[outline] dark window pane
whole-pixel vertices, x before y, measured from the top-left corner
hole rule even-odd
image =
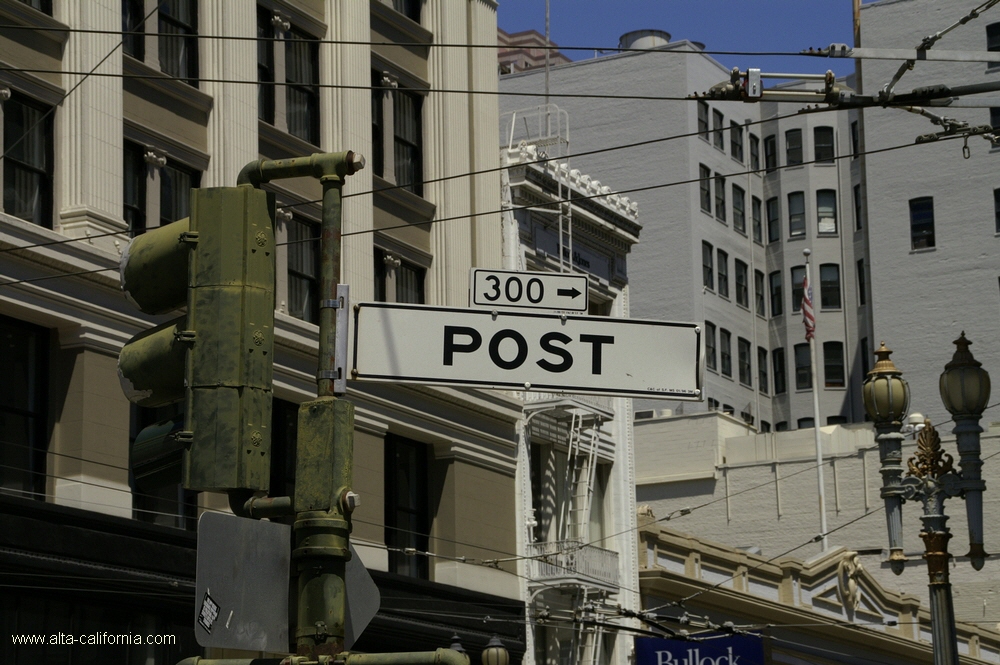
[[[771,315],[773,317],[781,315],[783,311],[782,279],[780,271],[771,272],[769,276]]]
[[[866,305],[866,274],[864,260],[862,259],[857,262],[858,295],[859,305]]]
[[[851,138],[852,158],[856,159],[860,153],[860,143],[859,126],[858,121],[852,121],[850,126]]]
[[[45,498],[31,493],[43,493],[45,488],[45,457],[48,439],[47,422],[48,330],[0,315],[0,356],[4,364],[4,381],[0,382],[0,488],[40,499]]]
[[[816,127],[814,130],[814,149],[815,161],[821,163],[829,163],[833,162],[835,157],[834,136],[834,132],[832,127]]]
[[[717,110],[713,110],[713,133],[714,137],[713,141],[716,148],[724,151],[724,118],[722,113]]]
[[[140,146],[130,143],[126,143],[124,149],[123,196],[123,214],[131,236],[142,234],[146,229],[146,197],[147,167],[145,161],[145,150]]]
[[[834,264],[822,264],[820,268],[821,304],[821,309],[839,309],[841,306],[841,295],[839,265]]]
[[[699,165],[699,172],[700,205],[702,210],[710,214],[712,210],[711,179],[711,171],[706,165]]]
[[[802,131],[798,129],[786,131],[786,163],[788,166],[801,164],[803,160],[802,143]]]
[[[372,152],[371,161],[373,174],[384,178],[384,99],[385,92],[383,88],[382,74],[376,71],[372,71]]]
[[[756,171],[760,169],[760,153],[759,138],[751,133],[749,137],[750,155],[750,168]]]
[[[53,122],[48,107],[15,93],[3,105],[4,139],[3,171],[4,175],[4,194],[3,205],[5,213],[51,229],[52,220]]]
[[[817,219],[818,223],[817,230],[819,234],[836,234],[838,231],[837,216],[837,207],[836,192],[833,190],[819,190],[817,193]]]
[[[169,161],[160,171],[160,226],[185,218],[190,215],[190,190],[199,186],[200,182],[200,173],[173,162]]]
[[[833,342],[823,342],[824,364],[824,378],[826,387],[844,387],[845,381],[843,343],[835,341]]]
[[[861,230],[863,226],[862,219],[863,210],[862,205],[861,188],[860,184],[853,187],[854,211],[855,216],[856,230]]]
[[[1000,51],[1000,22],[988,24],[986,27],[987,45],[987,51]],[[990,67],[1000,66],[1000,61],[992,61],[988,63]]]
[[[731,333],[727,330],[721,328],[719,340],[721,363],[721,373],[726,376],[732,376],[731,357]]]
[[[811,388],[812,384],[811,365],[809,344],[797,344],[794,348],[796,375],[796,389],[802,390]]]
[[[787,388],[786,383],[785,356],[783,348],[778,348],[773,350],[772,354],[772,358],[774,373],[774,394],[781,394],[786,392]]]
[[[793,192],[788,195],[789,219],[789,237],[796,237],[805,235],[806,230],[805,223],[805,204],[803,192]]]
[[[422,99],[419,95],[397,89],[394,106],[394,151],[396,184],[422,197],[422,116],[421,111]]]
[[[392,4],[394,9],[398,12],[406,16],[412,20],[418,23],[420,22],[420,15],[422,0],[393,0]]]
[[[715,173],[715,215],[718,220],[725,221],[727,217],[726,214],[726,182],[724,177]]]
[[[286,85],[287,124],[289,133],[317,146],[320,140],[319,63],[319,45],[317,40],[299,31],[292,29],[287,34],[286,43]]]
[[[744,190],[734,184],[733,189],[733,225],[734,229],[742,233],[746,234],[745,194]]]
[[[319,323],[319,265],[320,261],[319,246],[320,229],[318,224],[294,216],[287,224],[288,306],[289,315],[311,323]]]
[[[994,189],[993,194],[994,202],[995,224],[995,231],[1000,234],[1000,189]]]
[[[396,302],[405,303],[424,304],[424,287],[425,269],[405,261],[401,261],[396,273]]]
[[[143,60],[145,56],[145,48],[144,21],[145,13],[143,0],[122,0],[122,48],[124,53],[139,60]]]
[[[386,546],[395,549],[413,548],[421,552],[426,552],[428,548],[428,534],[430,525],[427,474],[427,447],[423,444],[390,434],[385,437],[385,507],[384,516]],[[426,579],[428,575],[426,556],[407,556],[403,552],[389,551],[389,571],[397,574]]]
[[[769,383],[768,378],[768,365],[767,350],[761,347],[758,347],[758,389],[763,394],[768,394]]]
[[[748,279],[748,265],[739,259],[734,262],[735,272],[736,294],[736,300],[738,304],[745,307],[749,307],[749,297],[748,292],[749,288]]]
[[[717,268],[718,286],[718,292],[720,296],[729,297],[728,266],[728,254],[722,250],[718,250],[717,254],[718,264]]]
[[[747,340],[742,338],[738,338],[738,349],[739,379],[740,383],[747,386],[752,386],[751,349],[751,343]]]
[[[705,140],[709,140],[709,108],[706,102],[702,101],[698,101],[698,131],[700,136]]]
[[[159,35],[158,39],[160,68],[164,73],[184,80],[192,86],[197,86],[198,70],[197,9],[197,0],[163,0],[159,5]]]
[[[792,311],[796,312],[800,311],[802,301],[804,292],[803,288],[805,276],[805,266],[795,266],[791,270]]]
[[[768,200],[766,204],[768,241],[770,243],[776,242],[780,240],[780,214],[777,196]]]
[[[374,258],[373,275],[374,273],[374,299],[378,302],[387,302],[386,261],[386,255],[385,251],[375,247],[373,252]]]
[[[717,369],[716,339],[716,326],[712,323],[706,321],[706,336],[705,340],[706,350],[706,363],[708,368],[713,370]]]
[[[763,243],[762,201],[756,197],[752,197],[752,230],[754,242]]]
[[[911,249],[935,248],[935,235],[933,201],[933,197],[923,197],[909,200],[911,235]]]
[[[743,131],[743,127],[737,123],[730,121],[730,152],[731,156],[741,162],[745,161],[744,160]]]
[[[754,276],[755,310],[756,314],[765,318],[766,313],[764,277],[764,273],[760,271],[755,271]]]
[[[274,124],[275,102],[275,75],[274,66],[275,30],[272,22],[274,14],[260,7],[257,16],[257,55],[258,91],[258,118],[270,124]]]
[[[713,247],[712,245],[703,241],[703,286],[709,289],[714,289]]]
[[[48,15],[52,15],[52,4],[51,0],[19,0],[24,4],[29,6]]]
[[[767,172],[771,172],[777,168],[777,160],[776,153],[777,149],[776,144],[776,138],[773,134],[764,138],[765,166]]]

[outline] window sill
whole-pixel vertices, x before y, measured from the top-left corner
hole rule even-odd
[[[258,119],[258,138],[259,144],[258,149],[259,153],[269,159],[281,159],[295,157],[308,156],[321,150],[318,146],[288,133],[263,120]]]
[[[749,312],[749,306],[741,303],[737,302],[737,306],[741,309],[747,312]]]
[[[123,73],[126,77],[123,84],[126,90],[135,93],[145,99],[150,99],[149,90],[174,100],[180,102],[192,110],[203,115],[203,124],[207,124],[209,114],[215,102],[211,96],[190,85],[183,80],[172,77],[163,73],[128,55],[122,55]],[[129,74],[134,76],[146,78],[129,78]]]
[[[839,237],[839,232],[817,232],[817,237],[822,238],[835,238]]]
[[[766,322],[768,320],[766,315],[763,315],[758,312],[756,315],[758,318]]]
[[[821,307],[819,312],[828,312],[832,313],[841,312],[843,311],[842,307],[830,308],[825,307]]]
[[[433,43],[434,36],[432,32],[423,27],[418,23],[398,12],[390,5],[378,0],[370,0],[370,11],[373,16],[401,33],[403,42],[415,42],[429,46]]]
[[[832,161],[826,161],[820,162],[816,161],[812,163],[813,166],[820,167],[836,167],[836,160]]]
[[[35,36],[50,40],[61,46],[67,42],[70,34],[69,26],[38,10],[22,2],[0,4],[0,19],[17,25],[38,28],[35,32]]]
[[[726,220],[718,217],[717,215],[715,218],[719,223],[720,223],[726,226],[728,226],[728,224]]]
[[[734,226],[734,231],[746,238],[748,236],[745,229],[741,230],[740,228]]]
[[[729,298],[728,294],[723,295],[722,293],[718,293],[718,296],[722,299],[728,302],[730,301],[730,296]]]
[[[790,242],[795,241],[801,241],[806,239],[806,235],[804,233],[799,235],[789,236],[787,240]]]
[[[378,176],[373,174],[373,187],[376,206],[381,201],[383,205],[387,203],[402,207],[411,212],[419,219],[417,223],[433,219],[436,212],[436,205],[417,195],[407,190],[400,188]]]
[[[847,389],[846,385],[830,386],[826,385],[821,387],[825,390],[840,391],[846,391]]]
[[[911,249],[909,253],[912,255],[915,254],[921,254],[934,252],[938,249],[935,247],[928,247],[922,248]]]
[[[733,162],[741,166],[745,167],[745,163],[743,160],[736,157],[730,154],[730,157]]]

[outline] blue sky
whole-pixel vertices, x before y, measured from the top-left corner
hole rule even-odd
[[[615,48],[622,33],[640,29],[659,29],[670,33],[673,40],[687,39],[704,43],[707,50],[796,52],[811,47],[824,47],[834,42],[853,43],[852,0],[550,0],[551,39],[560,46],[579,46],[601,48]],[[839,77],[853,72],[853,61],[816,58],[745,56],[713,56],[727,67],[759,67],[766,72],[822,73],[831,68]],[[544,34],[545,20],[545,0],[499,0],[498,26],[508,32],[535,29]],[[594,56],[593,52],[566,52],[574,60]]]

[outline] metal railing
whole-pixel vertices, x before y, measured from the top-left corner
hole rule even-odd
[[[584,545],[580,540],[561,540],[563,541],[528,543],[528,574],[533,581],[550,583],[557,581],[579,584],[614,587],[618,588],[618,553],[613,551],[590,545]]]

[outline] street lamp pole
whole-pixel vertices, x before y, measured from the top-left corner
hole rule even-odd
[[[878,361],[865,380],[862,391],[866,410],[875,425],[882,466],[883,484],[882,495],[885,500],[890,548],[890,566],[897,575],[902,572],[906,560],[902,550],[901,513],[904,500],[921,500],[923,507],[921,539],[925,542],[925,558],[928,567],[934,665],[958,665],[957,637],[948,566],[948,542],[951,536],[943,504],[948,497],[962,496],[966,501],[970,540],[969,560],[976,571],[983,567],[986,555],[983,545],[982,496],[985,486],[981,476],[980,436],[982,429],[978,423],[990,397],[990,376],[973,357],[968,348],[970,344],[964,333],[954,342],[958,349],[940,377],[940,391],[943,403],[953,417],[961,470],[954,470],[952,456],[943,451],[939,435],[928,420],[918,437],[916,455],[908,460],[907,478],[902,478],[901,451],[902,437],[900,430],[909,400],[909,390],[899,371],[889,359],[891,352],[883,343],[876,353]]]

